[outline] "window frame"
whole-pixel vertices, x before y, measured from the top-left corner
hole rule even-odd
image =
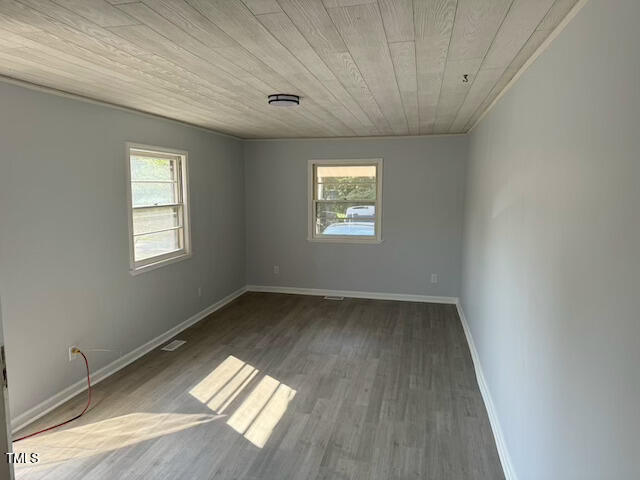
[[[382,196],[383,174],[383,158],[357,158],[355,159],[312,159],[308,161],[308,233],[307,240],[311,242],[334,243],[367,244],[380,244],[382,241]],[[324,235],[315,233],[317,192],[316,187],[316,166],[376,166],[376,193],[375,208],[376,212],[375,223],[375,236],[346,235]]]
[[[176,149],[130,142],[126,142],[126,176],[127,184],[126,188],[127,196],[129,247],[129,271],[131,275],[136,275],[177,262],[188,259],[192,256],[190,204],[188,157],[188,152]],[[131,151],[145,152],[170,159],[178,158],[179,164],[177,171],[179,175],[178,186],[179,201],[173,204],[161,205],[157,206],[181,206],[182,212],[183,245],[181,249],[135,262],[135,256],[133,214],[137,208],[154,208],[154,206],[134,207],[133,200],[131,169]]]

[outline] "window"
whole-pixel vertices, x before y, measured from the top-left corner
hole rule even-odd
[[[131,274],[140,273],[190,256],[187,171],[187,153],[140,145],[127,144],[129,211],[130,241],[130,260]]]
[[[358,160],[310,160],[309,165],[309,240],[354,243],[379,243],[381,239],[382,169],[382,159],[360,159]]]

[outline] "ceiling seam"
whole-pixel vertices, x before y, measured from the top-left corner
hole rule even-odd
[[[491,49],[504,23],[516,0],[512,0],[499,26],[494,35],[492,40],[483,57],[480,65],[475,75],[460,104],[452,121],[447,130],[450,131],[456,119],[458,114],[464,105],[470,91],[477,78],[478,74],[482,68],[487,56]]]
[[[175,61],[160,55],[157,55],[166,61],[176,66],[185,70],[194,76],[202,80],[204,84],[209,85],[215,88],[223,90],[232,95],[233,91],[224,86],[217,85],[212,83],[206,78],[183,65],[178,65]],[[138,24],[150,29],[169,42],[173,44],[209,65],[212,65],[209,61],[198,54],[179,44],[172,40],[160,31],[144,23]],[[211,50],[215,50],[203,43],[198,39],[187,32],[150,6],[143,3],[143,5],[168,22],[204,47]],[[254,88],[250,84],[238,77],[234,74],[223,68],[216,65],[217,67],[234,80],[250,88]],[[240,116],[245,115],[245,111],[236,109],[231,105],[226,107],[237,111]],[[120,4],[112,5],[126,15],[126,12],[120,8]],[[128,40],[107,28],[110,32],[128,42]],[[240,69],[249,74],[251,74],[241,66],[231,62]],[[279,120],[287,129],[292,127],[284,122]],[[266,63],[265,67],[270,68]],[[142,2],[133,2],[137,4]],[[123,5],[131,5],[129,3]]]
[[[387,27],[385,25],[384,18],[380,9],[379,0],[376,0],[375,5],[376,3],[377,10],[380,17],[383,30],[385,37],[385,42],[393,70],[396,89],[398,93],[402,107],[405,120],[405,123],[407,128],[407,132],[410,132],[408,119],[406,111],[406,106],[404,105],[404,101],[399,85],[398,81],[398,77],[393,60],[393,57],[391,53],[390,44],[387,31]],[[411,22],[414,32],[413,36],[415,40],[415,29],[413,21],[413,8],[412,11],[412,22]],[[393,42],[396,43],[401,43],[399,42]],[[413,0],[412,5],[413,7]],[[417,77],[416,82],[417,84]]]
[[[351,57],[358,72],[369,92],[373,101],[377,106],[385,120],[389,126],[392,132],[393,128],[383,109],[380,106],[368,83],[362,73],[353,55],[345,41],[340,31],[336,25],[323,2],[322,1],[322,6],[330,20],[336,31],[340,37],[348,52]]]
[[[250,138],[241,137],[227,132],[217,130],[200,125],[150,112],[145,111],[97,99],[51,87],[46,86],[0,74],[0,82],[15,85],[32,90],[38,91],[60,97],[68,98],[86,103],[89,103],[144,116],[170,122],[216,134],[240,141],[250,140]]]
[[[456,6],[454,14],[453,19],[449,41],[447,48],[447,55],[445,60],[445,64],[442,72],[442,76],[439,89],[438,96],[438,100],[436,104],[436,109],[434,117],[434,124],[431,131],[434,131],[437,120],[438,115],[437,114],[439,109],[442,91],[442,87],[444,83],[444,76],[446,72],[446,68],[449,60],[449,54],[452,40],[453,36],[458,9],[459,4],[459,0],[456,0]]]
[[[369,120],[372,126],[377,129],[373,121],[364,110],[357,100],[352,97],[344,85],[335,74],[332,69],[328,66],[324,60],[315,50],[306,37],[287,13],[280,5],[278,1],[276,0],[276,2],[281,9],[283,14],[287,17],[296,30],[304,39],[327,69],[333,76],[338,83],[342,86],[345,91],[361,109],[363,113]],[[286,45],[283,45],[269,30],[269,34],[273,36],[275,40],[283,46],[291,55],[295,57],[306,70],[314,77],[335,100],[351,113],[351,114],[360,125],[364,126],[347,105],[346,105],[331,92],[315,74],[308,69],[302,60],[297,57]],[[261,23],[259,17],[261,15],[253,15]]]
[[[511,61],[505,68],[503,72],[496,82],[479,103],[465,123],[464,129],[468,130],[471,128],[467,128],[471,122],[473,118],[486,100],[491,94],[493,90],[498,83],[506,72],[510,67],[514,60],[518,57],[519,53],[523,51],[526,46],[528,42],[533,36],[537,30],[537,25],[530,35],[516,54],[511,60]],[[558,0],[554,0],[545,14],[542,18],[538,25],[540,25],[544,19],[555,5]],[[482,65],[479,67],[482,68]],[[483,61],[484,64],[484,58]],[[475,77],[474,80],[475,83]]]
[[[416,41],[416,27],[415,23],[416,19],[415,6],[415,0],[412,0],[412,13],[414,36],[413,45],[415,64],[416,91],[416,100],[418,111],[417,110],[418,122],[418,134],[420,134],[421,119],[420,98],[419,92],[418,69],[418,63]]]
[[[555,39],[588,1],[589,0],[578,0],[560,22],[553,28],[548,36],[518,70],[507,84],[485,109],[466,132],[467,134],[477,126],[484,117],[495,105],[502,97],[517,81],[520,77],[533,63],[551,44]]]
[[[337,122],[341,123],[350,130],[355,133],[352,129],[338,118],[336,117],[329,111],[317,103],[313,102],[316,107],[335,119]],[[276,40],[282,47],[286,49],[286,47],[279,42],[271,33],[268,29],[265,28],[262,24],[250,10],[242,2],[242,4],[250,13],[266,32],[268,34]],[[193,9],[197,11],[205,18],[211,21],[208,16],[198,9],[198,8],[187,1],[187,2]],[[255,57],[255,55],[246,48],[240,44],[238,45],[245,50],[251,55]],[[211,22],[223,31],[225,31],[221,27],[213,22]],[[324,128],[330,131],[333,126],[329,126],[329,128]],[[312,112],[308,112],[316,118],[318,118]],[[237,42],[237,40],[229,35],[233,40]],[[297,86],[292,84],[295,88],[301,88]],[[323,122],[319,117],[317,121]],[[293,57],[300,63],[296,56]],[[273,70],[270,66],[265,64],[265,65]],[[303,64],[303,68],[308,71],[304,66]],[[276,70],[275,73],[279,75]],[[318,79],[310,73],[313,77]],[[288,82],[286,78],[283,79]],[[321,125],[325,125],[322,122]],[[321,84],[323,82],[318,82]],[[326,88],[324,89],[329,91]],[[260,59],[258,59],[263,63]]]
[[[42,30],[48,35],[54,36],[64,43],[69,43],[82,50],[87,50],[90,54],[101,58],[105,60],[116,64],[122,67],[126,70],[133,68],[126,65],[110,59],[85,48],[85,46],[72,41],[60,38],[56,35],[45,30]],[[27,10],[35,12],[39,15],[46,18],[55,25],[62,25],[62,28],[76,28],[67,23],[59,20],[42,11],[22,2],[21,0],[18,0],[18,3]],[[107,28],[99,25],[83,16],[76,13],[56,3],[56,6],[64,11],[66,11],[73,15],[77,15],[92,25],[109,33],[116,36],[118,38],[128,42],[128,40],[124,39]],[[128,53],[121,49],[114,46],[113,48],[117,51],[128,55],[136,59],[136,61],[149,65],[154,68],[158,66],[141,58]],[[184,68],[184,70],[204,81],[206,85],[211,85],[216,88],[224,88],[211,84],[207,81],[188,69]],[[154,84],[154,87],[160,89],[159,93],[165,92],[166,93],[171,91],[165,89],[167,88],[159,84]],[[197,99],[184,93],[181,94],[184,98],[197,103]],[[66,92],[84,98],[92,98],[81,94],[72,92]],[[117,105],[107,101],[94,98],[94,100],[111,105]],[[243,112],[230,106],[226,106],[224,107],[232,109],[239,114]],[[141,112],[143,111],[133,107],[123,106],[125,108]],[[179,68],[183,68],[171,61],[160,57],[167,62],[177,66]],[[148,114],[156,115],[161,118],[170,118],[159,114],[150,113]],[[44,84],[43,87],[50,88],[53,90],[59,90],[57,87],[48,87]],[[178,121],[187,123],[191,125],[195,125],[182,120],[176,119]],[[51,47],[55,50],[66,53],[55,47]],[[153,75],[143,71],[142,74]],[[205,110],[211,110],[211,109],[205,107]],[[82,35],[87,35],[83,31]],[[133,44],[130,45],[140,48]],[[82,58],[77,57],[79,61]],[[25,81],[27,83],[31,83],[33,82]],[[201,127],[207,129],[209,127]],[[197,94],[202,96],[204,94]]]

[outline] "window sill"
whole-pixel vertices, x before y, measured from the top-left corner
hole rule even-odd
[[[341,237],[337,238],[323,237],[309,237],[306,239],[310,242],[319,243],[349,244],[380,244],[384,241],[382,239],[374,238],[349,238]]]
[[[130,275],[135,276],[139,275],[143,273],[163,267],[167,265],[175,263],[189,259],[193,255],[190,253],[184,253],[177,256],[166,259],[153,263],[134,269],[129,270]]]

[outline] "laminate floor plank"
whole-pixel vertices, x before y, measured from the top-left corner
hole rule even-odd
[[[435,480],[504,479],[484,404],[480,395],[469,350],[455,306],[447,305],[360,299],[328,300],[319,297],[258,293],[248,293],[177,336],[188,342],[173,353],[156,349],[94,387],[92,407],[83,417],[64,427],[13,445],[16,452],[40,452],[41,463],[16,466],[18,480],[129,479],[276,479],[401,480],[426,478]],[[24,434],[68,418],[83,407],[86,396],[82,393],[29,426]]]

